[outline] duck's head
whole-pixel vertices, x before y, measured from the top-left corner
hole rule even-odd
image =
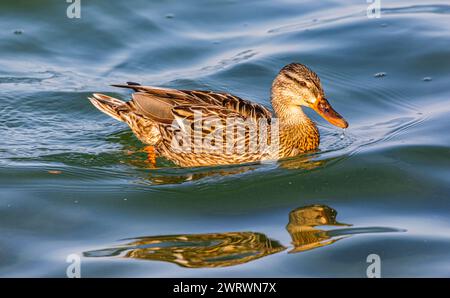
[[[292,63],[283,67],[275,79],[272,86],[272,103],[277,113],[286,113],[291,110],[298,110],[300,106],[305,106],[313,109],[321,116],[329,122],[334,125],[341,128],[347,128],[349,123],[337,112],[332,107],[326,98],[319,78],[317,74],[304,65],[297,63]]]

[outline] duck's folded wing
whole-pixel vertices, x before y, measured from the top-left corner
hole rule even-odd
[[[172,110],[177,104],[176,102],[166,97],[160,96],[156,96],[143,92],[137,92],[132,95],[132,100],[126,103],[126,107],[124,107],[135,114],[151,119],[156,122],[163,124],[168,124],[172,123],[175,118]]]
[[[261,118],[265,118],[270,119],[272,116],[272,114],[267,108],[260,104],[254,103],[231,94],[225,93],[208,91],[192,90],[181,90],[181,92],[185,93],[199,101],[209,105],[217,106],[222,107],[237,113],[246,118],[253,118],[256,120]]]
[[[173,113],[171,114],[173,107],[183,106],[187,107],[192,106],[202,106],[208,109],[216,111],[222,107],[222,113],[232,112],[237,113],[245,118],[252,118],[256,120],[263,118],[270,119],[273,115],[267,108],[262,105],[248,101],[230,94],[210,91],[190,90],[180,90],[137,85],[135,83],[124,85],[112,85],[114,86],[133,89],[138,92],[133,94],[133,99],[130,103],[135,104],[137,112],[145,116],[166,121],[173,121]]]

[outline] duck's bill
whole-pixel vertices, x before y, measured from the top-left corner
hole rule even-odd
[[[312,108],[320,115],[326,120],[330,123],[338,127],[343,128],[347,128],[348,124],[346,120],[337,112],[336,112],[325,98],[322,98],[317,100],[315,104]]]

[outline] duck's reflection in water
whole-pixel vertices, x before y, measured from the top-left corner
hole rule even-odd
[[[142,183],[146,183],[150,182],[150,184],[155,185],[180,184],[182,183],[200,180],[210,178],[224,177],[229,176],[243,174],[257,169],[257,165],[250,165],[246,166],[230,166],[222,168],[219,167],[215,168],[198,168],[194,171],[185,172],[185,169],[181,168],[180,169],[174,168],[169,171],[163,169],[151,170],[146,177],[145,180],[141,180]]]
[[[258,170],[264,170],[264,167],[268,167],[271,170],[275,168],[279,168],[293,170],[301,170],[310,171],[325,166],[327,162],[334,160],[335,159],[319,160],[314,160],[307,156],[299,156],[297,157],[283,160],[261,163],[255,163],[244,165],[218,166],[206,167],[201,167],[193,169],[177,168],[163,168],[165,167],[151,169],[144,178],[139,181],[142,183],[156,185],[179,184],[187,182],[197,181],[215,178],[215,182],[222,177],[232,176],[246,174]]]
[[[131,258],[172,262],[181,266],[191,268],[206,268],[231,266],[241,264],[272,254],[285,250],[286,248],[278,242],[268,238],[264,234],[249,232],[231,232],[227,233],[193,234],[141,237],[123,246],[111,249],[92,251],[83,253],[86,257],[120,256],[126,258]]]
[[[125,258],[130,258],[171,262],[187,268],[207,268],[231,266],[242,264],[285,250],[285,246],[261,233],[249,232],[228,232],[226,233],[190,234],[152,236],[135,238],[123,245],[105,249],[84,252],[84,257],[112,257],[117,256]],[[286,228],[292,239],[293,248],[290,253],[300,252],[326,246],[354,234],[402,231],[397,229],[377,227],[355,228],[342,228],[325,230],[325,226],[337,227],[350,226],[349,224],[340,223],[336,221],[337,210],[325,205],[313,205],[298,208],[290,212],[288,224]]]

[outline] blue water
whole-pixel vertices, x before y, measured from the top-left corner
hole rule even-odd
[[[381,18],[368,18],[366,1],[175,1],[81,1],[81,19],[68,19],[65,1],[42,1],[2,0],[0,7],[0,276],[66,276],[67,256],[74,253],[81,258],[81,277],[258,277],[366,277],[367,255],[378,254],[381,260],[381,275],[387,277],[420,276],[450,276],[450,203],[450,124],[448,117],[450,110],[450,4],[446,1],[382,1]],[[167,161],[158,159],[158,169],[148,169],[140,143],[125,125],[99,112],[85,99],[93,92],[103,92],[126,100],[130,93],[108,85],[130,81],[163,87],[224,91],[270,106],[269,93],[271,82],[280,68],[291,62],[302,62],[318,73],[330,103],[351,123],[346,132],[331,126],[311,111],[306,112],[318,123],[322,138],[320,152],[271,164],[187,169],[177,168]]]

